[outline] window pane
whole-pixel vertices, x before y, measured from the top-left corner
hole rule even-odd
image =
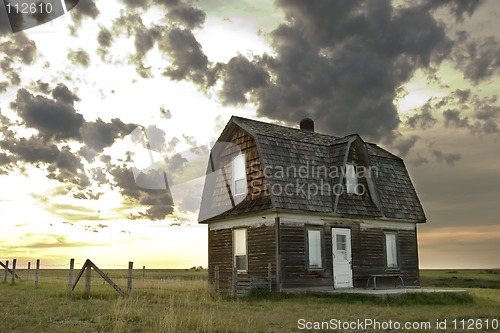
[[[308,230],[308,247],[309,267],[318,268],[322,267],[321,246],[321,232],[318,230]]]
[[[234,158],[233,163],[233,189],[234,195],[237,195],[246,193],[246,170],[245,155],[241,154]]]
[[[245,255],[236,255],[235,258],[235,268],[238,270],[242,271],[247,269],[247,256]]]
[[[235,186],[234,193],[235,195],[242,194],[246,193],[246,183],[245,179],[241,179],[239,180],[235,180]]]
[[[356,173],[355,166],[351,164],[347,164],[346,167],[346,185],[347,193],[350,194],[356,194],[358,182]]]
[[[336,235],[337,246],[337,250],[341,250],[345,251],[346,249],[346,235]]]
[[[398,267],[397,250],[397,245],[396,234],[386,234],[386,247],[387,263],[387,267],[392,268]]]
[[[246,255],[247,249],[246,240],[247,242],[247,230],[245,229],[235,229],[234,231],[233,229],[234,237],[234,251],[235,255],[241,255],[239,254]]]

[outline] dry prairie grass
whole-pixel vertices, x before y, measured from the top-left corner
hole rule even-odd
[[[103,285],[95,274],[92,281],[92,298],[83,300],[83,280],[71,297],[67,297],[67,270],[56,271],[42,271],[39,290],[33,288],[33,281],[19,281],[15,286],[8,284],[0,285],[0,332],[41,332],[60,333],[75,332],[151,332],[155,333],[178,332],[298,332],[297,322],[300,317],[308,321],[325,321],[335,318],[343,320],[355,320],[369,318],[380,320],[404,321],[428,321],[434,323],[438,319],[500,318],[500,290],[490,289],[470,289],[474,299],[442,297],[423,297],[419,296],[385,301],[362,297],[320,297],[308,295],[271,295],[264,293],[242,298],[233,298],[227,295],[217,295],[207,287],[206,272],[162,271],[147,271],[146,280],[142,280],[140,272],[135,273],[133,294],[127,298],[122,298],[108,285]],[[109,271],[109,276],[125,290],[126,284],[126,271]]]

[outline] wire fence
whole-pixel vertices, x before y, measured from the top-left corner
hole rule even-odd
[[[65,285],[67,292],[70,296],[75,290],[89,298],[92,290],[99,290],[104,285],[108,284],[119,294],[123,297],[129,296],[133,290],[146,290],[168,288],[193,288],[193,284],[188,286],[181,281],[195,281],[196,288],[208,288],[208,272],[200,267],[194,267],[190,269],[146,269],[145,265],[136,267],[132,261],[125,265],[109,264],[101,265],[107,269],[101,269],[89,259],[84,262],[80,262],[73,259],[66,265],[54,264],[45,264],[39,259],[34,262],[28,261],[20,263],[15,259],[11,260],[0,261],[0,284],[12,284],[22,283],[26,285],[32,284],[36,290],[41,286],[60,288]]]

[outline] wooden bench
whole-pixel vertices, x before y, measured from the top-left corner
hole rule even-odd
[[[376,282],[378,277],[381,277],[394,278],[395,282],[395,285],[393,286],[397,287],[397,282],[398,278],[401,282],[401,286],[404,288],[405,288],[404,281],[402,275],[398,273],[387,273],[385,274],[373,274],[369,276],[366,284],[365,289],[367,289],[371,280],[373,280],[374,291],[376,288],[377,290],[377,286]]]

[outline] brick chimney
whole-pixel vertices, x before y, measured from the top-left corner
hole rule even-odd
[[[308,118],[305,118],[300,121],[300,129],[304,131],[314,132],[314,122],[312,119]]]

